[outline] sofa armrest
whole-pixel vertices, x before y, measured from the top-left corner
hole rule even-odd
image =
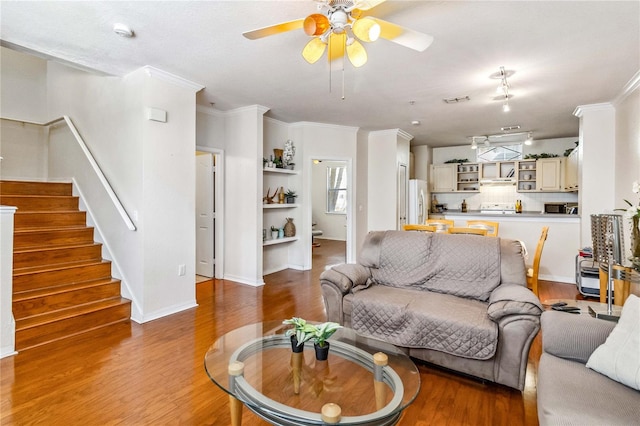
[[[616,323],[599,319],[593,318],[585,314],[578,315],[555,311],[545,311],[541,318],[543,351],[558,357],[582,363],[586,363],[592,352],[606,340]]]
[[[354,292],[369,286],[368,280],[371,276],[368,268],[358,264],[340,264],[322,272],[320,276],[321,284],[328,284],[333,285],[339,289],[344,294],[352,291]]]
[[[366,288],[370,285],[370,273],[368,268],[358,264],[341,264],[324,271],[320,276],[320,281],[324,304],[327,317],[327,321],[335,322],[344,325],[344,310],[343,299],[346,294]]]
[[[530,290],[523,286],[512,284],[498,286],[490,295],[487,313],[492,320],[496,322],[509,315],[531,315],[539,317],[543,313],[543,308],[539,300]]]

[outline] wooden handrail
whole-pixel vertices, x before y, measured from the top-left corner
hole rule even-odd
[[[49,126],[62,121],[65,121],[83,152],[108,195],[129,230],[136,231],[136,227],[123,206],[104,174],[95,160],[91,152],[72,121],[68,116],[64,115],[64,116],[53,119],[45,123],[41,123],[11,118],[1,117],[1,119],[11,121],[40,126]]]

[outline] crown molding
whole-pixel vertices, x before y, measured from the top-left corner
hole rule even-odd
[[[610,110],[614,110],[614,105],[610,102],[606,102],[608,103],[603,103],[583,105],[579,106],[574,110],[573,115],[580,118],[584,115],[585,112],[601,111]]]
[[[613,104],[617,105],[624,101],[627,97],[637,89],[640,88],[640,69],[636,73],[623,88],[621,93],[614,99]]]
[[[142,68],[147,76],[158,79],[165,82],[181,87],[192,90],[195,92],[202,90],[205,86],[191,81],[178,76],[156,68],[148,65]]]

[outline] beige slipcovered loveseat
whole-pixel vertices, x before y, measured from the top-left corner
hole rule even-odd
[[[389,342],[404,349],[412,357],[480,378],[523,390],[529,348],[539,329],[542,307],[538,299],[526,286],[526,274],[521,244],[516,241],[491,237],[398,231],[374,231],[367,235],[357,263],[337,265],[323,272],[320,279],[328,319],[354,329],[360,334]]]

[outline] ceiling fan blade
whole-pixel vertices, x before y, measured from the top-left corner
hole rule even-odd
[[[244,32],[243,36],[249,39],[253,40],[286,32],[294,30],[303,28],[304,19],[299,19],[297,20],[285,22],[262,28],[250,31]]]
[[[376,18],[370,18],[375,20],[381,27],[380,37],[409,48],[421,52],[427,49],[432,43],[434,39],[433,36],[422,33]]]
[[[356,8],[357,8],[364,11],[365,10],[369,10],[386,1],[387,0],[360,0],[356,2]]]

